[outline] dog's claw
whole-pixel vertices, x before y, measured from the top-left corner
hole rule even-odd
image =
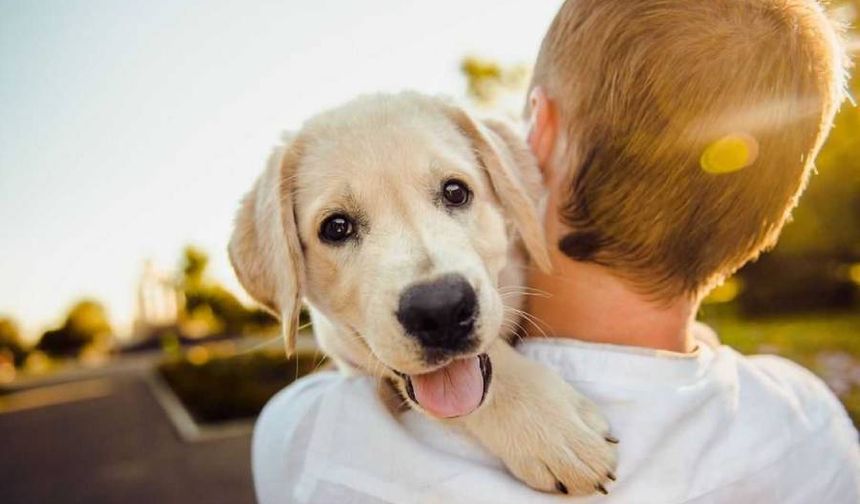
[[[597,483],[595,489],[604,495],[607,495],[608,493],[607,489],[602,485],[603,484]]]
[[[606,435],[605,436],[605,440],[610,443],[614,444],[618,444],[619,442],[619,440],[613,436],[608,434]]]
[[[515,360],[508,361],[508,366],[518,363],[522,365],[521,373],[529,379],[522,380],[523,387],[534,387],[523,401],[510,401],[502,394],[495,394],[496,407],[503,405],[508,408],[503,420],[495,414],[479,417],[465,416],[465,420],[480,418],[482,422],[468,422],[467,427],[488,447],[498,449],[499,456],[513,475],[536,490],[557,495],[582,496],[604,493],[611,482],[606,475],[617,468],[617,448],[605,440],[611,431],[608,423],[594,403],[573,389],[556,374],[523,358],[512,350]],[[511,443],[507,427],[513,423],[520,425],[520,443]],[[547,415],[561,421],[535,422],[533,418]],[[496,426],[505,428],[486,429],[486,421],[496,422]],[[495,349],[507,347],[503,343]]]
[[[606,477],[612,481],[616,481],[616,477],[614,473],[612,472],[608,472]]]

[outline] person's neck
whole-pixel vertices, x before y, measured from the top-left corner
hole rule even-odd
[[[537,290],[535,294],[527,296],[527,312],[536,319],[534,324],[529,324],[528,336],[548,336],[577,339],[583,341],[650,348],[686,353],[693,351],[697,347],[691,330],[698,304],[692,300],[678,299],[664,305],[651,302],[636,293],[622,280],[603,267],[571,260],[554,249],[551,253],[554,270],[550,276],[534,269],[530,270],[528,285]]]

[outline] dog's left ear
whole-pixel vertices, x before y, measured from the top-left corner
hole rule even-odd
[[[539,169],[534,158],[526,145],[509,126],[499,121],[476,121],[471,115],[461,108],[446,103],[442,105],[446,112],[465,136],[469,138],[478,157],[487,173],[493,187],[506,213],[513,221],[531,258],[541,271],[548,273],[552,270],[543,226],[538,216],[536,197],[530,194],[524,179],[531,174],[539,175]]]

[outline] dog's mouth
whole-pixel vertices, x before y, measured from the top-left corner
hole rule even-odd
[[[485,400],[492,378],[492,364],[487,354],[483,353],[478,355],[454,360],[439,368],[427,373],[415,375],[409,375],[395,371],[404,381],[407,397],[433,416],[440,418],[452,418],[466,415],[477,409]]]

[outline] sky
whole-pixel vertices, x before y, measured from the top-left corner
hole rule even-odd
[[[226,247],[239,198],[249,189],[281,131],[298,129],[309,116],[363,93],[410,89],[462,98],[466,85],[457,68],[463,55],[477,55],[510,64],[531,62],[561,0],[338,0],[226,1],[0,0],[0,315],[15,317],[29,339],[59,323],[73,301],[86,296],[102,301],[121,337],[134,317],[135,290],[146,258],[165,270],[176,268],[184,244],[197,244],[211,254],[213,276],[235,292],[242,291],[229,266]]]

